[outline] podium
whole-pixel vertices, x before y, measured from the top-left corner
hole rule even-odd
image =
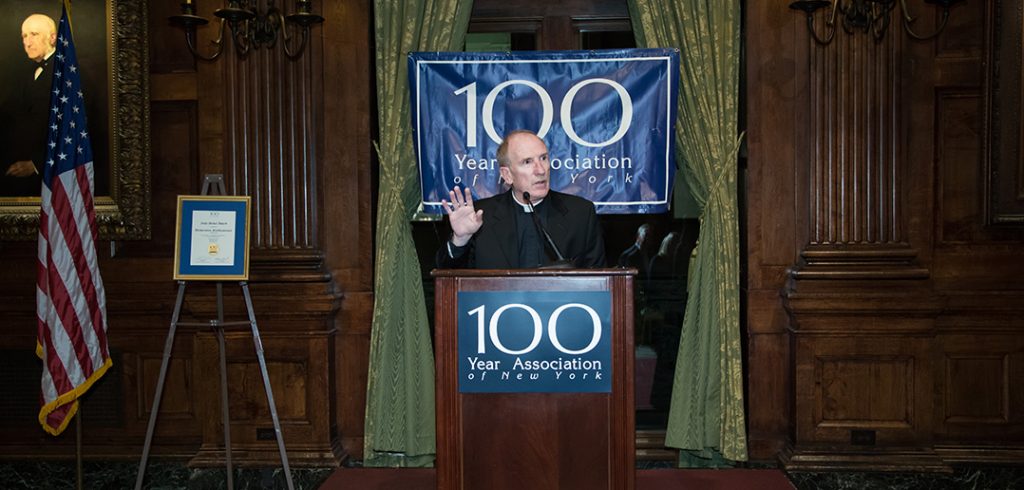
[[[589,270],[435,270],[435,340],[437,448],[437,488],[442,490],[513,489],[586,489],[633,490],[635,472],[635,451],[633,297],[634,269],[593,269]],[[516,355],[542,342],[553,342],[561,351],[554,362],[567,368],[558,376],[563,383],[576,366],[588,367],[596,363],[571,355],[598,344],[598,333],[610,336],[610,369],[604,391],[558,392],[468,392],[485,371],[465,372],[466,365],[486,366],[477,356],[459,356],[459,323],[461,317],[464,328],[479,329],[479,349],[485,350],[484,341],[498,343],[502,349]],[[565,304],[548,317],[521,303],[502,306],[485,321],[483,307],[458,302],[483,295],[489,298],[541,298]],[[584,340],[593,333],[594,343],[587,347],[567,343],[564,337],[579,327],[570,324],[575,314],[592,330],[585,330]],[[593,309],[575,300],[596,297],[608,321],[607,330],[590,323],[587,316]],[[529,346],[495,337],[497,327],[502,333],[526,329]],[[522,374],[507,363],[500,364],[490,378]],[[556,377],[554,371],[527,371],[542,376]],[[581,369],[578,380],[588,377]],[[507,315],[498,321],[498,312]],[[466,320],[478,317],[479,323]]]

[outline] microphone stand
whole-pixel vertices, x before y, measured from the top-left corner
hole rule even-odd
[[[572,261],[565,259],[563,255],[541,223],[533,205],[528,192],[523,192],[523,198],[530,210],[530,213],[538,232],[545,240],[547,244],[552,250],[556,256],[557,260],[549,264],[540,267],[540,269],[571,269],[575,267]]]

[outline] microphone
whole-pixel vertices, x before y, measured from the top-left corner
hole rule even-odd
[[[545,240],[556,256],[557,260],[551,264],[541,267],[547,269],[562,269],[573,268],[574,264],[570,261],[565,259],[563,255],[548,233],[543,226],[535,210],[531,200],[529,192],[524,191],[522,195],[530,210],[533,221],[538,232]]]

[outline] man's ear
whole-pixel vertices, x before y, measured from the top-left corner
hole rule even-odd
[[[52,48],[56,45],[57,35],[54,31],[49,37],[49,44]]]
[[[510,186],[512,183],[512,178],[510,170],[507,166],[500,166],[499,171],[503,181],[503,183]]]

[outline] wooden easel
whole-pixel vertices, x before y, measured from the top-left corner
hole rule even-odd
[[[233,490],[233,474],[231,454],[230,427],[225,346],[224,327],[246,325],[251,327],[254,345],[273,423],[277,443],[288,489],[295,490],[283,440],[282,433],[269,379],[263,348],[253,308],[248,286],[246,281],[239,281],[248,313],[248,321],[224,322],[223,281],[216,282],[216,298],[217,318],[206,323],[198,322],[178,322],[188,281],[179,280],[177,297],[163,353],[163,357],[148,424],[146,436],[136,481],[135,490],[141,490],[158,413],[177,326],[211,327],[217,336],[219,352],[221,399],[228,490]],[[226,195],[222,175],[205,175],[201,195]]]

